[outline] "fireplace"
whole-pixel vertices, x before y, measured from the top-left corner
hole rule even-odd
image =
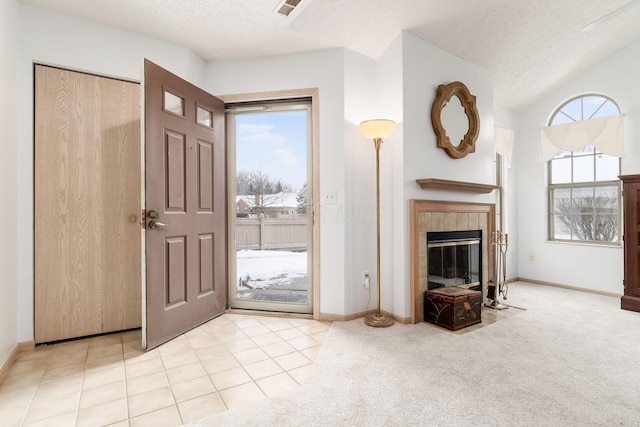
[[[482,230],[464,230],[466,231],[427,232],[427,289],[431,290],[444,287],[456,286],[474,290],[482,291],[482,253],[481,249],[482,235]]]
[[[423,321],[423,310],[424,292],[437,286],[466,286],[472,289],[486,291],[486,281],[493,277],[493,253],[490,249],[490,235],[494,231],[495,217],[495,205],[488,203],[478,203],[411,199],[410,204],[410,295],[411,323]],[[456,267],[442,267],[445,261],[440,261],[440,267],[428,264],[428,257],[433,262],[439,256],[438,251],[444,255],[455,251]],[[428,248],[429,243],[446,243],[445,240],[454,240],[448,246],[439,245],[443,249]],[[471,267],[465,268],[469,255],[471,259]],[[474,240],[479,240],[477,247]],[[436,252],[429,253],[431,249]]]

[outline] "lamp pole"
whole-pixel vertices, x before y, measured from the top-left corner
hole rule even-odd
[[[376,202],[377,224],[377,268],[376,272],[377,286],[377,310],[375,314],[369,314],[365,316],[364,321],[367,325],[374,327],[387,327],[393,325],[394,321],[392,317],[381,313],[381,279],[380,268],[381,260],[380,237],[381,233],[380,226],[380,166],[379,154],[382,142],[382,138],[377,137],[373,139],[376,155]]]
[[[377,295],[377,316],[381,317],[381,306],[380,302],[381,298],[381,289],[380,284],[381,280],[380,273],[381,256],[380,255],[381,251],[380,246],[381,241],[380,236],[381,232],[380,219],[380,176],[379,157],[379,153],[382,142],[382,138],[375,138],[374,142],[376,153],[376,202],[377,224]]]
[[[368,139],[373,140],[376,153],[376,203],[377,225],[376,224],[377,240],[376,246],[377,250],[377,265],[376,269],[377,289],[377,312],[365,315],[364,320],[365,324],[374,327],[388,327],[393,325],[394,321],[392,317],[381,313],[381,262],[380,237],[381,233],[380,226],[380,163],[379,154],[383,138],[390,136],[393,131],[395,124],[392,120],[382,119],[366,120],[360,123],[360,129],[363,135]]]

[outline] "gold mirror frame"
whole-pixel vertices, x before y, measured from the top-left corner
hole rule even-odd
[[[476,97],[470,93],[467,87],[462,82],[456,81],[446,85],[439,85],[437,89],[437,96],[432,105],[431,118],[433,128],[436,135],[437,148],[443,148],[449,157],[456,159],[464,158],[467,154],[475,152],[475,145],[479,132],[479,115],[476,106]],[[467,132],[461,141],[458,146],[452,144],[441,121],[441,114],[443,109],[450,100],[452,96],[457,96],[460,100],[468,120],[469,127]]]

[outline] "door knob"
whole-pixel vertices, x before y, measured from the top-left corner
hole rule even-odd
[[[162,228],[166,228],[168,225],[159,221],[155,220],[151,220],[149,223],[149,228],[153,229]]]

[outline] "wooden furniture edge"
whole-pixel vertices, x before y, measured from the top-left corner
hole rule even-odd
[[[458,191],[485,194],[489,193],[501,187],[494,185],[448,180],[433,178],[426,178],[424,179],[415,179],[422,189],[428,189],[443,190]]]
[[[640,312],[640,297],[636,296],[627,295],[623,295],[621,298],[621,309],[628,310],[636,312]]]
[[[640,174],[631,174],[627,175],[619,175],[618,178],[622,181],[640,181]]]
[[[621,309],[640,312],[640,268],[638,260],[638,247],[640,244],[640,238],[637,233],[639,228],[637,223],[640,223],[640,174],[632,174],[630,175],[620,175],[619,178],[622,182],[623,212],[622,224],[623,228],[623,258],[624,263],[623,292],[620,302]]]

